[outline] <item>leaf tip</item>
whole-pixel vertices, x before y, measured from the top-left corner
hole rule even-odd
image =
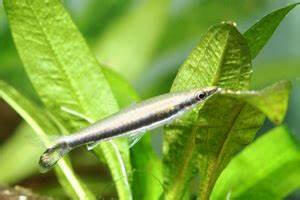
[[[237,27],[237,23],[233,21],[222,21],[221,24],[225,24],[230,25],[236,27]]]

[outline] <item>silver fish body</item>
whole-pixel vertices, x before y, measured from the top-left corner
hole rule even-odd
[[[161,95],[130,106],[122,110],[79,131],[71,135],[61,137],[54,146],[49,148],[41,157],[40,164],[43,168],[47,168],[51,167],[56,163],[58,159],[71,150],[82,145],[87,145],[114,138],[137,134],[144,132],[166,124],[177,118],[184,113],[205,100],[219,90],[215,87],[209,87],[211,88],[200,89],[196,89],[188,91],[172,93]],[[54,159],[49,158],[52,154]]]

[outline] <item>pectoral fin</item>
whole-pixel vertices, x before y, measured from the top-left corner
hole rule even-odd
[[[139,132],[141,133],[136,133],[131,135],[130,134],[128,138],[129,148],[133,147],[145,134],[147,132]]]

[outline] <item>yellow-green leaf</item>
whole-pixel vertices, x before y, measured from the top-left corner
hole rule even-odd
[[[290,11],[298,5],[300,3],[296,3],[279,9],[272,12],[261,19],[247,30],[244,34],[249,46],[252,58],[254,59],[266,44],[273,34],[281,22]]]
[[[300,151],[299,144],[285,126],[282,126],[274,129],[259,138],[252,144],[247,147],[239,154],[235,157],[221,175],[213,191],[211,200],[226,199],[226,196],[230,196],[230,199],[246,199],[269,200],[275,200],[284,199],[287,195],[300,187],[300,167]]]
[[[266,115],[272,120],[279,123],[283,120],[287,107],[287,102],[290,90],[290,82],[285,82],[279,83],[258,92],[247,92],[250,84],[251,66],[251,56],[245,39],[232,24],[225,23],[211,28],[204,36],[196,49],[191,54],[180,69],[172,86],[172,91],[184,90],[194,88],[201,88],[209,86],[219,86],[224,92],[220,95],[216,95],[178,121],[170,125],[165,129],[164,148],[165,180],[165,184],[167,188],[166,199],[179,199],[185,194],[192,175],[198,172],[200,177],[199,194],[199,198],[203,200],[209,199],[210,194],[218,177],[234,155],[253,140],[255,134],[262,125]]]
[[[4,4],[8,17],[15,44],[28,75],[34,87],[42,101],[49,110],[59,124],[70,132],[81,128],[88,125],[87,122],[61,110],[62,106],[80,113],[87,116],[95,121],[118,111],[118,106],[110,87],[103,74],[100,66],[68,14],[59,0],[43,0],[39,1],[31,0],[5,0]],[[131,192],[127,173],[131,172],[130,171],[129,151],[127,147],[127,141],[121,140],[110,142],[103,142],[96,147],[95,152],[99,155],[102,151],[113,177],[118,193],[120,199],[131,199]],[[115,143],[119,144],[117,149]],[[120,176],[125,178],[120,180]]]

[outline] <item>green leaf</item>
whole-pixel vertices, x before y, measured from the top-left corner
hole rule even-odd
[[[158,43],[161,34],[167,22],[169,0],[150,0],[139,3],[141,4],[117,21],[106,31],[96,44],[94,50],[100,61],[105,63],[129,80],[136,80],[146,67]]]
[[[22,123],[8,140],[0,146],[0,171],[4,173],[0,173],[0,184],[14,184],[26,178],[31,175],[35,174],[38,170],[37,160],[43,151],[43,148],[40,146],[35,147],[30,140],[33,136],[35,134],[31,127],[27,123]],[[16,165],[16,159],[19,162]],[[26,152],[26,156],[24,156],[24,152]]]
[[[290,81],[281,81],[270,86],[260,91],[239,92],[228,91],[224,91],[224,96],[228,96],[242,100],[257,108],[262,112],[275,124],[280,124],[283,122],[288,106],[288,101],[292,86]]]
[[[159,199],[163,189],[161,184],[162,178],[162,166],[160,161],[155,153],[152,148],[151,142],[151,138],[150,133],[146,133],[140,141],[135,145],[131,149],[131,162],[133,170],[132,190],[133,194],[133,199],[141,199],[146,200]],[[124,107],[128,106],[133,103],[141,100],[130,84],[115,72],[108,68],[102,68],[105,76],[109,82],[120,107]]]
[[[103,67],[103,72],[105,76],[111,87],[111,89],[117,101],[119,106],[122,108],[128,106],[133,103],[140,101],[140,98],[136,92],[130,84],[122,77],[111,69],[107,67]]]
[[[230,199],[246,199],[269,200],[283,199],[285,197],[291,192],[299,188],[300,186],[300,167],[300,153],[299,142],[296,141],[289,132],[286,127],[279,127],[272,130],[259,138],[252,144],[247,147],[231,161],[218,180],[212,194],[211,199],[226,199],[226,196],[230,195]]]
[[[45,146],[49,146],[50,142],[48,139],[47,134],[52,133],[57,133],[58,129],[53,124],[45,111],[20,94],[17,90],[0,80],[0,97],[4,99],[12,108],[16,110],[19,114],[32,128]],[[58,176],[59,182],[61,183],[68,195],[74,199],[96,199],[93,195],[87,188],[78,178],[74,173],[70,165],[66,159],[62,159],[55,168]],[[38,159],[36,159],[36,164],[38,163]]]
[[[184,194],[192,177],[193,173],[198,172],[200,176],[199,194],[199,198],[204,200],[209,199],[210,194],[217,179],[232,157],[246,145],[252,141],[257,131],[262,125],[266,114],[270,119],[277,122],[281,122],[285,114],[287,107],[287,101],[290,90],[290,82],[284,82],[276,84],[259,92],[250,92],[244,91],[249,88],[251,71],[251,59],[247,44],[244,38],[233,25],[225,23],[218,26],[213,27],[205,34],[197,48],[193,51],[189,57],[180,69],[172,86],[172,91],[176,91],[194,88],[200,88],[214,85],[223,88],[224,93],[220,95],[216,95],[188,114],[181,120],[167,126],[165,134],[164,144],[165,183],[168,190],[166,194],[166,199],[180,199]]]
[[[244,37],[245,37],[248,43],[253,60],[254,59],[265,45],[271,37],[281,22],[290,11],[300,3],[296,3],[285,7],[272,12],[264,17],[251,27],[244,33]]]
[[[216,169],[212,169],[213,174],[208,174],[208,170],[205,166],[216,164],[218,156],[223,159],[224,155],[218,155],[228,135],[230,129],[243,107],[240,103],[228,98],[216,98],[215,106],[207,105],[205,110],[212,109],[207,114],[215,113],[208,122],[211,127],[203,125],[198,118],[198,108],[185,116],[179,124],[176,122],[169,126],[165,129],[164,150],[165,183],[167,188],[166,199],[180,199],[184,194],[196,165],[202,170],[201,174],[202,184],[201,191],[206,190],[206,194],[209,195],[209,190],[218,174],[215,170],[221,171],[221,166]],[[172,87],[171,91],[177,91],[195,88],[217,85],[223,88],[238,90],[247,89],[249,84],[251,69],[251,60],[246,42],[242,36],[232,24],[224,23],[220,25],[212,27],[203,37],[199,45],[191,54],[179,70]],[[205,147],[207,149],[198,149],[205,137],[209,132],[213,141],[207,141],[207,144],[212,143],[213,150]],[[213,156],[214,160],[210,160],[203,152]],[[198,164],[193,162],[202,158],[203,162]],[[185,122],[188,125],[180,125]],[[207,197],[200,196],[205,200]],[[262,121],[261,117],[257,120]],[[214,121],[212,125],[210,121]],[[209,183],[208,185],[203,185]]]
[[[20,0],[5,0],[4,5],[6,10],[16,46],[26,70],[33,85],[45,105],[54,117],[60,126],[65,128],[69,131],[77,130],[88,124],[81,119],[61,110],[62,106],[80,113],[87,116],[95,121],[118,111],[118,106],[116,101],[97,61],[86,44],[84,40],[59,0],[50,1],[46,0],[37,1],[31,0],[26,1]],[[131,199],[131,194],[127,172],[130,172],[129,152],[127,146],[127,140],[109,142],[102,142],[96,147],[95,152],[101,158],[103,153],[117,187],[118,194],[120,199]]]

